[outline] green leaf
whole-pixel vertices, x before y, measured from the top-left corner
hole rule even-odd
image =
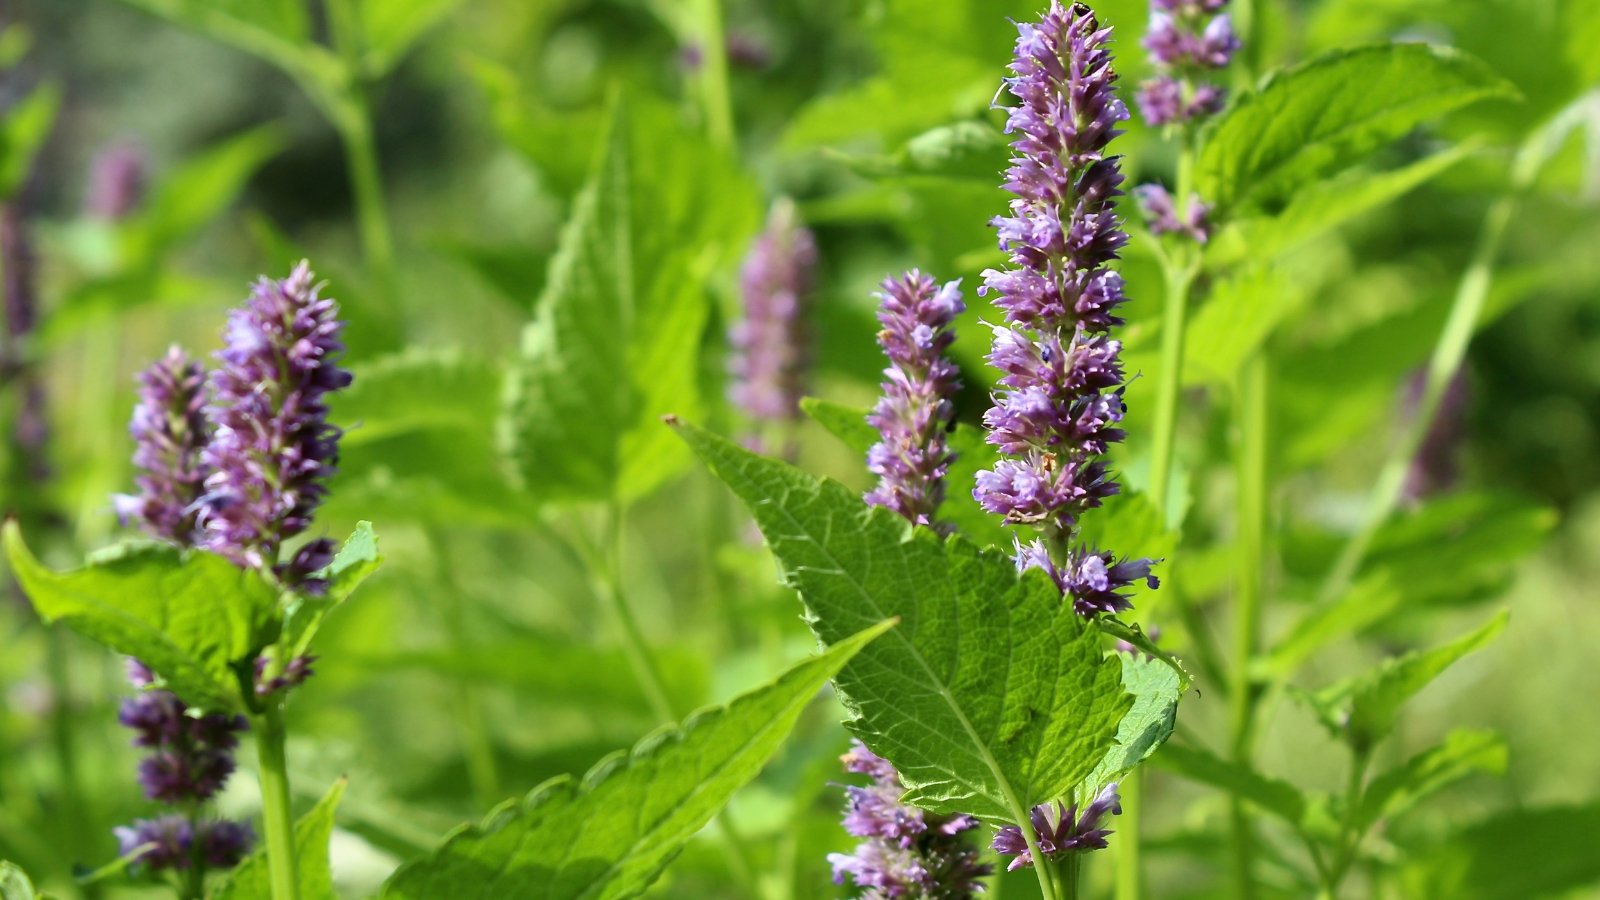
[[[364,47],[363,65],[370,78],[380,78],[392,70],[420,38],[459,6],[462,0],[360,0],[358,10]]]
[[[700,137],[686,132],[669,112],[652,105],[618,103],[597,171],[575,202],[533,323],[525,330],[522,350],[511,371],[503,437],[515,468],[533,495],[547,501],[638,497],[680,470],[688,456],[659,420],[667,413],[693,415],[700,407],[698,349],[711,306],[706,281],[719,264],[740,250],[755,224],[754,189],[736,167]]]
[[[1224,209],[1248,200],[1264,201],[1284,196],[1326,174],[1349,166],[1420,124],[1482,99],[1516,97],[1514,89],[1483,63],[1452,48],[1416,43],[1375,45],[1327,53],[1272,77],[1257,91],[1243,95],[1214,123],[1196,167],[1199,193]]]
[[[762,457],[685,423],[679,432],[704,462],[743,500],[763,532],[790,585],[798,589],[813,630],[823,642],[835,640],[870,621],[899,616],[905,626],[868,648],[840,674],[836,684],[852,717],[849,725],[873,751],[895,763],[908,790],[907,801],[938,812],[965,812],[995,820],[1017,821],[1035,804],[1069,795],[1106,755],[1133,700],[1121,687],[1121,665],[1101,652],[1099,630],[1074,613],[1048,578],[1035,570],[1020,577],[1008,555],[980,551],[959,536],[943,542],[929,529],[914,529],[887,509],[866,506],[854,492],[831,480],[818,479],[777,460]]]
[[[800,404],[803,412],[850,448],[864,457],[872,445],[881,438],[877,430],[866,421],[867,410],[814,397],[803,397]]]
[[[1205,750],[1190,746],[1168,743],[1151,760],[1152,765],[1175,773],[1192,781],[1217,788],[1251,802],[1262,810],[1298,827],[1306,816],[1308,801],[1300,790],[1287,782],[1262,775],[1246,767],[1219,757]]]
[[[38,896],[31,881],[21,868],[7,861],[0,860],[0,900],[37,900]]]
[[[1103,787],[1154,754],[1170,737],[1175,727],[1177,707],[1184,687],[1178,672],[1164,661],[1147,657],[1140,653],[1118,653],[1114,656],[1121,661],[1123,686],[1135,699],[1132,707],[1119,724],[1116,743],[1091,773],[1079,795],[1083,798],[1092,797]]]
[[[306,654],[325,617],[347,600],[353,593],[384,561],[370,522],[361,521],[335,554],[333,561],[321,575],[329,584],[321,596],[296,594],[286,609],[280,645],[280,658],[287,660]]]
[[[58,573],[45,568],[28,550],[14,521],[4,527],[5,550],[12,572],[43,620],[62,623],[73,630],[122,654],[139,658],[191,705],[217,711],[242,709],[239,673],[249,671],[256,653],[272,637],[266,632],[278,600],[276,591],[255,572],[239,568],[220,556],[202,552],[183,553],[167,546],[135,545],[72,572]]]
[[[1387,661],[1368,673],[1329,687],[1311,697],[1314,707],[1330,730],[1359,750],[1368,749],[1391,732],[1399,708],[1456,661],[1487,644],[1500,634],[1508,620],[1508,613],[1502,612],[1473,632],[1431,650],[1415,652]]]
[[[447,431],[457,439],[482,435],[482,440],[491,440],[502,376],[497,363],[480,355],[470,355],[458,349],[413,348],[352,368],[353,383],[330,400],[333,419],[346,423],[342,447],[380,441],[398,434],[435,429]]]
[[[1475,148],[1470,144],[1461,144],[1431,155],[1398,169],[1378,172],[1356,170],[1328,179],[1316,181],[1295,191],[1284,210],[1272,216],[1252,216],[1232,224],[1211,240],[1205,252],[1208,267],[1224,267],[1251,261],[1264,264],[1361,215],[1388,204],[1454,166]]]
[[[344,82],[343,67],[331,53],[311,40],[309,20],[303,0],[123,0],[128,4],[261,58],[277,66],[300,80],[303,86],[328,91]]]
[[[1595,835],[1600,834],[1600,802],[1579,806],[1520,809],[1498,814],[1460,830],[1448,844],[1415,860],[1407,870],[1402,895],[1410,897],[1447,897],[1453,900],[1531,900],[1552,896],[1581,896],[1571,892],[1592,887],[1600,880],[1600,853],[1595,853]]]
[[[334,827],[336,811],[348,783],[342,778],[334,783],[316,805],[298,820],[295,827],[296,871],[299,900],[336,900],[329,860],[329,842]],[[217,900],[272,900],[269,867],[264,846],[245,859],[213,896]]]
[[[630,753],[619,753],[602,760],[580,781],[565,776],[545,783],[520,801],[511,801],[492,811],[481,824],[456,831],[431,856],[401,868],[383,888],[384,897],[468,900],[512,897],[611,900],[639,895],[655,881],[688,840],[713,818],[735,791],[753,779],[786,738],[803,709],[848,660],[894,624],[884,621],[831,646],[826,652],[796,665],[776,680],[723,706],[691,715],[680,727],[667,727],[641,740]]]
[[[1358,828],[1365,830],[1384,818],[1392,818],[1404,812],[1425,798],[1476,772],[1504,775],[1509,753],[1504,740],[1491,731],[1455,730],[1441,744],[1413,757],[1405,763],[1373,779],[1363,794],[1357,820]]]
[[[18,191],[32,169],[35,157],[50,133],[60,106],[61,91],[55,84],[44,84],[9,107],[0,121],[0,197],[10,198]]]

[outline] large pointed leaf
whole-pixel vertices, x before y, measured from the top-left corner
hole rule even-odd
[[[597,170],[575,202],[534,320],[525,332],[522,349],[511,374],[505,429],[514,466],[534,495],[549,500],[639,496],[674,473],[688,457],[658,420],[667,412],[691,414],[699,407],[697,350],[711,305],[706,282],[712,271],[741,247],[757,221],[753,189],[734,165],[702,139],[685,131],[668,112],[648,104],[618,104]]]
[[[1118,653],[1121,662],[1123,687],[1134,697],[1133,706],[1119,724],[1116,742],[1090,775],[1082,794],[1091,797],[1107,784],[1132,769],[1159,749],[1173,733],[1178,703],[1184,688],[1177,670],[1163,661],[1134,652]]]
[[[238,674],[241,665],[246,672],[267,637],[262,631],[277,601],[277,592],[257,573],[239,568],[220,556],[202,552],[183,553],[172,547],[143,544],[101,557],[82,569],[59,574],[43,566],[26,547],[14,522],[7,522],[4,532],[5,550],[12,572],[40,616],[48,621],[59,621],[73,630],[120,653],[139,658],[190,704],[212,710],[242,710]]]
[[[836,683],[852,715],[850,726],[873,751],[895,763],[915,805],[941,812],[965,812],[998,820],[1016,820],[1033,804],[1068,795],[1107,754],[1133,698],[1123,690],[1120,662],[1102,654],[1100,632],[1074,613],[1042,572],[1019,577],[1009,556],[979,550],[959,536],[943,542],[929,529],[913,529],[886,509],[867,507],[855,493],[831,480],[818,479],[782,462],[759,456],[693,426],[683,425],[680,432],[701,458],[750,508],[791,586],[798,588],[814,632],[826,643],[882,618],[901,617],[904,626],[867,649],[841,673]]]
[[[335,782],[315,806],[301,817],[295,827],[296,874],[299,900],[335,900],[336,896],[330,868],[329,844],[334,825],[337,808],[348,783],[342,778]],[[272,900],[267,851],[263,846],[241,863],[228,880],[214,895],[215,900]]]
[[[630,753],[618,753],[599,762],[580,782],[567,776],[547,782],[519,801],[511,801],[491,813],[482,824],[457,831],[431,856],[401,868],[385,886],[383,897],[470,900],[585,898],[605,900],[637,896],[653,882],[694,834],[706,825],[735,791],[752,779],[787,736],[801,712],[830,676],[894,623],[882,622],[833,645],[824,653],[800,663],[768,685],[737,698],[727,706],[698,712],[677,728],[670,727],[642,740]]]

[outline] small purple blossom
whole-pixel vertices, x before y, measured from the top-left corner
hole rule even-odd
[[[349,385],[352,376],[338,364],[344,350],[336,301],[322,296],[307,263],[302,262],[283,281],[260,279],[247,303],[230,316],[212,382],[213,400],[207,411],[216,430],[202,457],[207,467],[203,546],[248,567],[272,572],[289,585],[316,590],[304,581],[331,549],[327,542],[315,541],[289,561],[281,558],[284,541],[305,531],[326,493],[326,481],[336,470],[340,429],[327,421],[326,394]]]
[[[115,144],[99,153],[92,166],[88,191],[85,200],[85,211],[93,217],[108,221],[118,221],[126,218],[138,208],[144,198],[147,178],[147,166],[145,154],[133,144]]]
[[[948,446],[947,429],[954,415],[952,398],[960,387],[959,370],[944,354],[954,339],[950,324],[965,308],[957,281],[940,286],[930,277],[914,269],[899,278],[886,279],[879,294],[880,306],[877,316],[883,328],[877,337],[892,365],[884,370],[883,395],[868,419],[883,438],[868,451],[868,470],[879,477],[879,484],[864,497],[869,504],[886,507],[915,524],[930,525],[945,494],[945,478],[954,457]]]
[[[792,204],[781,203],[773,209],[765,229],[748,254],[741,271],[743,317],[728,333],[731,346],[729,399],[756,422],[783,422],[797,419],[810,359],[810,334],[806,316],[817,251],[812,234],[798,224]]]
[[[1183,123],[1213,115],[1221,109],[1226,96],[1220,87],[1199,77],[1210,71],[1219,70],[1228,66],[1241,45],[1228,14],[1221,11],[1227,0],[1152,0],[1152,13],[1143,43],[1157,74],[1142,84],[1138,93],[1138,104],[1146,120],[1154,126]]]
[[[1202,202],[1198,195],[1191,194],[1187,213],[1181,217],[1173,198],[1166,188],[1158,184],[1151,183],[1136,187],[1132,192],[1152,233],[1157,235],[1168,234],[1182,234],[1199,243],[1206,243],[1210,235],[1210,224],[1208,220],[1210,206]]]
[[[864,839],[851,854],[829,854],[836,884],[852,881],[866,898],[910,898],[914,900],[965,900],[985,891],[981,879],[992,872],[957,835],[977,827],[977,820],[966,815],[941,816],[903,804],[899,799],[905,791],[892,765],[855,740],[851,750],[841,757],[846,771],[868,775],[874,780],[870,786],[848,786],[844,826],[850,834]]]
[[[139,400],[130,423],[130,432],[135,442],[134,464],[142,473],[134,480],[140,492],[137,496],[121,495],[113,499],[120,517],[125,521],[137,520],[149,534],[185,547],[195,543],[200,504],[207,472],[201,456],[210,435],[204,408],[206,403],[206,376],[203,368],[176,345],[161,359],[150,365],[140,376]]]
[[[118,715],[120,724],[135,732],[134,745],[154,751],[139,765],[139,781],[150,799],[173,804],[210,799],[219,791],[235,768],[232,752],[238,745],[238,734],[247,728],[244,717],[213,713],[195,716],[183,701],[170,691],[146,690],[123,702]]]
[[[1007,132],[1017,135],[1004,187],[1014,195],[1008,216],[994,219],[1001,247],[1011,258],[1008,270],[987,270],[979,294],[993,293],[1007,324],[996,327],[988,362],[1002,373],[992,407],[984,416],[989,441],[1007,457],[977,475],[974,497],[983,508],[1012,524],[1036,529],[1038,540],[1017,544],[1017,566],[1045,570],[1082,615],[1127,608],[1125,589],[1138,579],[1154,585],[1147,560],[1123,560],[1074,546],[1080,516],[1120,490],[1100,456],[1124,437],[1121,346],[1108,332],[1122,321],[1115,311],[1124,300],[1122,278],[1107,267],[1127,240],[1113,206],[1123,180],[1115,158],[1104,151],[1128,113],[1114,91],[1115,75],[1107,45],[1112,31],[1100,28],[1088,8],[1077,3],[1069,9],[1056,0],[1038,24],[1021,23],[1007,90],[1021,103],[1009,111]]]
[[[266,657],[258,658],[255,665],[255,692],[258,696],[263,697],[299,686],[314,674],[313,665],[317,657],[310,655],[303,655],[291,659],[285,666],[281,673],[269,677],[267,673],[271,661]]]
[[[1105,849],[1108,845],[1106,838],[1113,832],[1100,826],[1107,815],[1121,815],[1121,809],[1117,783],[1107,785],[1079,816],[1076,804],[1041,804],[1032,810],[1030,817],[1040,849],[1048,860],[1069,853]],[[1011,871],[1033,864],[1032,853],[1019,826],[1008,825],[998,829],[991,846],[997,853],[1014,857],[1006,870]]]
[[[171,812],[154,819],[139,819],[128,825],[112,829],[119,845],[119,855],[125,857],[138,853],[137,864],[155,870],[188,868],[192,863],[193,827],[187,817]]]

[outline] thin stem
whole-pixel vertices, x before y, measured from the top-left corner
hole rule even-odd
[[[1060,883],[1060,895],[1063,900],[1077,900],[1079,893],[1079,886],[1082,861],[1082,854],[1075,852],[1070,852],[1064,855],[1059,865]]]
[[[272,700],[267,710],[254,718],[252,723],[256,736],[264,829],[272,900],[298,900],[298,880],[296,868],[296,852],[286,756],[286,733],[282,717],[282,698]]]
[[[1354,860],[1362,837],[1356,823],[1366,772],[1371,760],[1371,750],[1367,748],[1353,748],[1344,799],[1345,810],[1341,825],[1338,853],[1326,877],[1325,888],[1329,896],[1336,896],[1340,885]]]
[[[1149,487],[1150,499],[1165,522],[1169,521],[1168,508],[1185,343],[1186,318],[1189,292],[1194,276],[1193,267],[1173,263],[1166,271],[1166,294],[1162,325],[1161,361],[1158,378],[1152,444],[1152,459]]]
[[[362,58],[363,42],[358,20],[348,0],[327,0],[331,36],[346,70],[346,81],[340,102],[327,111],[344,147],[356,212],[357,222],[363,254],[383,290],[392,293],[394,286],[394,251],[373,127],[371,104],[364,78]]]
[[[1265,348],[1246,361],[1237,380],[1235,404],[1239,450],[1237,457],[1237,585],[1230,692],[1231,751],[1235,762],[1248,768],[1251,763],[1256,706],[1260,695],[1251,671],[1259,634],[1262,602],[1269,470],[1267,442],[1269,366]],[[1247,900],[1255,895],[1253,872],[1254,841],[1252,816],[1244,799],[1232,797],[1230,815],[1233,833],[1235,896]]]
[[[709,136],[715,144],[731,152],[736,148],[721,0],[698,0],[700,28],[701,58],[698,81]]]
[[[1124,821],[1121,829],[1126,838],[1118,842],[1115,855],[1115,897],[1119,900],[1138,900],[1142,895],[1141,849],[1137,827],[1142,809],[1142,770],[1136,769],[1124,775],[1119,786],[1120,802]]]

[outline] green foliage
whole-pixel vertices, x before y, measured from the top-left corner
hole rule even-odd
[[[471,356],[458,349],[432,349],[416,348],[353,367],[353,384],[329,399],[334,418],[346,424],[341,446],[355,446],[417,431],[446,430],[458,439],[489,439],[496,408],[495,397],[502,375],[495,361]]]
[[[650,886],[694,834],[703,828],[737,790],[754,777],[787,736],[804,708],[831,676],[894,623],[883,622],[837,642],[820,655],[799,663],[770,684],[737,698],[727,706],[702,711],[639,742],[630,753],[618,753],[599,762],[580,782],[567,776],[547,782],[519,801],[511,801],[490,813],[482,824],[457,831],[430,857],[401,868],[385,886],[383,897],[428,898],[446,895],[464,900],[510,896],[546,898],[622,898],[636,896]]]
[[[716,264],[742,249],[756,222],[753,189],[703,138],[686,133],[666,111],[650,104],[618,102],[597,168],[573,207],[534,319],[525,332],[521,352],[512,370],[504,425],[508,452],[528,491],[547,501],[641,496],[680,470],[688,457],[659,421],[667,413],[692,415],[700,409],[697,350],[711,307],[707,281]]]
[[[396,67],[416,42],[460,5],[462,0],[358,0],[357,9],[364,43],[363,68],[369,77],[380,78]]]
[[[58,622],[114,651],[140,659],[191,705],[215,711],[242,711],[241,677],[248,683],[255,655],[273,637],[265,632],[277,603],[277,592],[255,572],[243,570],[222,557],[202,552],[184,553],[170,547],[145,544],[127,545],[116,553],[103,554],[84,568],[60,574],[40,565],[24,543],[16,523],[7,522],[4,532],[5,551],[13,574],[44,621]]]
[[[35,158],[51,132],[61,101],[61,90],[53,84],[46,84],[26,95],[9,108],[0,124],[0,198],[10,198],[15,195],[32,169]]]
[[[1365,830],[1382,818],[1392,818],[1405,812],[1427,797],[1476,772],[1500,775],[1505,773],[1509,753],[1504,740],[1492,732],[1462,729],[1451,732],[1444,742],[1413,757],[1401,765],[1373,779],[1364,791],[1356,821],[1357,828]]]
[[[1197,186],[1202,196],[1226,209],[1251,201],[1264,202],[1287,196],[1300,185],[1346,167],[1421,124],[1484,98],[1514,98],[1515,90],[1482,63],[1456,50],[1425,44],[1385,44],[1331,52],[1276,75],[1257,91],[1240,97],[1209,131],[1197,168]]]
[[[1175,726],[1178,703],[1184,687],[1177,670],[1160,660],[1135,652],[1117,654],[1122,666],[1123,688],[1134,697],[1133,705],[1119,724],[1115,744],[1090,774],[1079,793],[1080,799],[1092,798],[1104,786],[1129,771],[1156,752],[1170,738]]]
[[[286,660],[306,654],[319,628],[327,615],[346,601],[356,589],[381,565],[383,558],[379,550],[377,538],[369,522],[362,521],[341,546],[323,575],[329,583],[322,595],[293,595],[286,608],[280,641],[280,658]]]
[[[1308,799],[1300,790],[1287,782],[1267,776],[1234,762],[1223,759],[1203,749],[1183,744],[1167,744],[1152,759],[1152,765],[1177,773],[1190,780],[1215,787],[1246,800],[1295,827],[1299,827],[1306,817],[1309,804]]]
[[[1461,829],[1446,843],[1423,855],[1404,872],[1407,896],[1458,898],[1462,900],[1532,900],[1543,897],[1572,896],[1574,891],[1593,887],[1600,878],[1600,854],[1594,853],[1594,836],[1600,833],[1600,804],[1523,808],[1497,814]]]
[[[21,868],[7,861],[0,860],[0,900],[36,900],[40,896],[35,892],[32,882]]]
[[[329,859],[329,842],[334,827],[336,811],[347,787],[347,780],[341,779],[334,783],[316,805],[299,819],[295,827],[296,872],[299,900],[334,900],[338,896],[334,890]],[[215,900],[272,900],[266,851],[263,847],[246,858],[214,895]]]
[[[1042,572],[1019,577],[1009,557],[980,551],[959,537],[943,542],[927,529],[913,529],[888,510],[868,507],[842,484],[809,476],[783,463],[755,455],[691,425],[679,430],[698,455],[749,507],[783,569],[785,580],[799,591],[814,632],[827,643],[873,620],[898,616],[904,627],[866,650],[838,676],[838,689],[852,715],[849,726],[870,748],[896,765],[913,803],[935,811],[964,812],[997,820],[1016,820],[1032,805],[1070,794],[1111,750],[1119,724],[1135,701],[1121,687],[1121,665],[1101,653],[1099,631],[1074,613]]]

